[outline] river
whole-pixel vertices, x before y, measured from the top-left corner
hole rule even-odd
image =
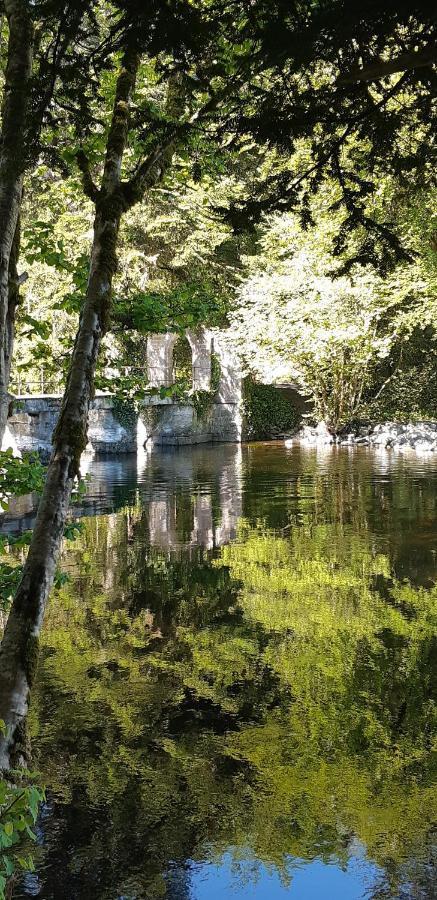
[[[80,532],[63,547],[63,583],[53,592],[43,630],[40,663],[28,721],[34,760],[48,791],[37,826],[36,871],[25,877],[15,896],[62,900],[247,900],[429,900],[435,898],[437,805],[435,745],[437,662],[437,458],[358,449],[290,449],[276,443],[188,448],[145,456],[90,461],[87,495],[76,502]],[[8,528],[18,531],[32,523],[32,508],[21,501],[9,514]]]

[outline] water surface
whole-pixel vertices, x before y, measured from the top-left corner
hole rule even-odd
[[[202,900],[220,898],[263,900],[398,900],[436,897],[436,797],[435,741],[437,560],[437,459],[361,449],[287,450],[277,443],[239,447],[226,445],[157,452],[140,459],[97,460],[91,463],[89,490],[76,511],[82,523],[82,533],[64,549],[63,568],[69,580],[53,595],[44,628],[39,673],[29,718],[34,757],[49,789],[38,827],[37,871],[25,879],[16,896],[64,900]],[[15,518],[15,529],[29,525],[30,507]]]

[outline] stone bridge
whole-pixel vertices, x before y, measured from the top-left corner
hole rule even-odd
[[[242,382],[239,365],[226,332],[202,328],[185,333],[191,353],[192,384],[184,399],[175,400],[152,392],[143,402],[137,415],[131,406],[108,394],[98,394],[92,404],[89,417],[88,451],[110,453],[130,453],[145,445],[181,445],[211,442],[240,442],[242,434],[241,406]],[[3,445],[3,449],[10,446],[19,451],[36,451],[47,457],[51,450],[51,440],[62,398],[60,394],[22,394],[14,398]],[[144,384],[149,388],[166,388],[175,383],[174,350],[180,335],[173,333],[150,335],[147,340],[147,370]],[[213,391],[211,381],[213,353],[217,362],[218,378]]]

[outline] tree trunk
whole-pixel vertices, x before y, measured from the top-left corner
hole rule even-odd
[[[95,369],[101,341],[109,321],[113,278],[116,268],[116,250],[121,217],[126,207],[121,181],[121,166],[128,135],[129,103],[136,79],[139,58],[136,50],[126,50],[118,78],[111,125],[108,138],[101,188],[96,197],[96,210],[89,279],[62,405],[53,440],[54,447],[22,578],[11,608],[0,650],[0,717],[6,724],[5,734],[0,737],[0,768],[7,769],[13,762],[14,748],[23,730],[38,653],[39,636],[47,599],[52,586],[74,479],[78,474],[81,455],[86,445],[88,412],[93,393]]]
[[[0,149],[0,447],[6,425],[9,403],[9,381],[13,344],[16,298],[15,288],[10,289],[11,254],[17,229],[21,204],[24,172],[26,163],[25,138],[26,109],[32,65],[33,41],[33,25],[28,3],[24,0],[5,0],[4,5],[9,26],[8,54],[3,95],[2,126]]]

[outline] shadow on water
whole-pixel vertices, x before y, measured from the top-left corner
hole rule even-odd
[[[309,451],[255,443],[244,448],[228,445],[155,453],[143,458],[91,461],[88,496],[74,512],[84,522],[81,534],[64,548],[63,567],[69,580],[53,594],[42,633],[40,661],[28,721],[36,762],[49,788],[39,823],[36,873],[25,878],[16,895],[57,900],[252,898],[307,900],[429,900],[435,896],[435,830],[437,806],[433,744],[435,738],[437,563],[436,548],[437,460],[346,450]],[[20,530],[33,514],[30,500],[27,509],[11,509],[5,527]]]

